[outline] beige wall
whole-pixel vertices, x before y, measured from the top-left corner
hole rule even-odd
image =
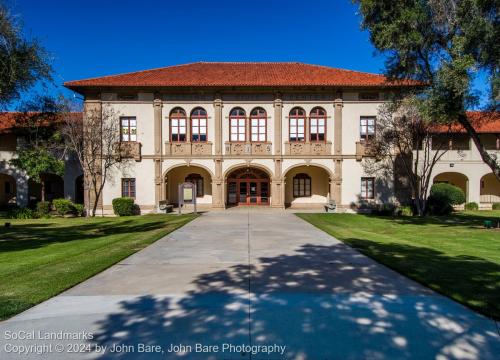
[[[166,175],[165,198],[171,203],[178,203],[178,185],[184,182],[187,176],[191,174],[198,174],[203,177],[204,197],[197,197],[197,204],[212,204],[212,181],[210,173],[206,170],[200,167],[194,166],[182,166],[171,169]]]
[[[322,168],[315,166],[300,166],[290,169],[285,175],[285,204],[293,207],[302,205],[311,204],[317,205],[320,204],[327,204],[329,197],[329,174]],[[300,173],[304,173],[311,177],[311,197],[303,197],[293,198],[293,178]]]
[[[500,181],[497,180],[493,173],[491,173],[486,175],[481,178],[481,188],[480,190],[481,202],[489,203],[500,202]]]

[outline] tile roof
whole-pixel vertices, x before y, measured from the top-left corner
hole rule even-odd
[[[466,114],[477,133],[500,133],[500,112],[484,111],[467,111]],[[458,123],[451,126],[451,132],[456,133],[466,133],[466,130]],[[436,132],[448,132],[449,127],[447,125],[443,125],[436,128]]]
[[[39,126],[49,126],[55,123],[62,123],[62,118],[56,114],[52,114],[40,115],[40,113],[33,113],[11,112],[0,112],[0,134],[7,134],[11,133],[15,130],[26,128],[31,124],[35,123]],[[76,117],[76,119],[83,119],[83,113],[79,112],[74,112],[70,114]]]
[[[271,87],[282,86],[286,87],[295,86],[346,86],[350,87],[391,86],[412,86],[422,84],[414,81],[408,81],[388,82],[384,75],[340,69],[323,66],[306,64],[297,62],[199,62],[187,64],[101,77],[66,82],[64,86],[75,90],[87,87],[109,87],[116,86],[125,87],[129,86],[140,87],[197,87],[256,86]]]

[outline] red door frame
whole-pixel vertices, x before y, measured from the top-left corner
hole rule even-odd
[[[269,205],[269,195],[270,183],[269,179],[245,179],[228,179],[227,183],[229,188],[230,183],[236,183],[236,203],[229,203],[229,191],[228,194],[228,205],[239,205],[243,206],[254,205]],[[257,189],[256,202],[250,202],[250,183],[257,183]],[[246,192],[245,201],[241,201],[240,196],[240,183],[246,183]],[[262,201],[262,183],[266,183],[268,188],[267,193],[268,193],[267,197],[267,201]]]

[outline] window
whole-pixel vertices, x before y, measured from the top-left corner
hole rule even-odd
[[[374,178],[370,177],[365,177],[361,178],[361,198],[364,199],[373,199],[374,197]]]
[[[265,142],[266,140],[267,132],[266,128],[267,122],[267,115],[265,110],[261,108],[256,108],[252,110],[250,115],[251,137],[251,142]]]
[[[188,182],[192,183],[196,185],[196,197],[203,197],[204,195],[203,182],[203,178],[200,174],[192,173],[194,174],[189,174],[185,179],[186,182]]]
[[[170,126],[171,142],[186,142],[186,133],[187,125],[186,127],[187,120],[185,111],[181,108],[174,108],[170,114]]]
[[[326,112],[324,109],[317,107],[312,110],[310,114],[310,141],[325,141],[326,125]]]
[[[290,111],[289,120],[289,141],[294,142],[301,142],[305,141],[305,119],[306,121],[305,111],[301,108],[294,108]]]
[[[135,198],[136,196],[136,182],[135,178],[122,178],[122,197],[128,197]]]
[[[195,108],[191,113],[191,142],[207,142],[207,115],[206,111],[202,108]]]
[[[121,141],[128,142],[133,142],[137,141],[137,127],[136,118],[134,117],[121,117],[120,119],[121,135]]]
[[[359,96],[359,100],[361,100],[374,101],[379,100],[379,93],[378,93],[362,92],[364,93],[359,93],[358,98]]]
[[[374,137],[375,133],[375,117],[361,117],[360,120],[360,139],[363,141],[368,141]]]
[[[311,195],[311,179],[307,174],[301,173],[296,175],[293,179],[293,196],[294,198],[301,197],[310,197]]]
[[[246,120],[245,111],[240,108],[233,108],[230,113],[230,141],[242,141],[240,142],[246,141]]]

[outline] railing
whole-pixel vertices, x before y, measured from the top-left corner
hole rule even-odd
[[[483,194],[485,195],[480,195],[480,202],[483,203],[493,203],[500,202],[500,196],[491,194]]]
[[[272,143],[270,142],[245,143],[234,142],[225,142],[225,154],[228,155],[272,155]]]
[[[373,157],[377,155],[373,153],[372,147],[371,149],[370,144],[364,141],[360,141],[356,142],[356,159],[357,161],[361,161],[363,157]]]
[[[201,142],[197,143],[179,142],[180,143],[172,142],[165,142],[165,154],[168,156],[175,156],[198,155],[212,155],[212,143],[210,142],[203,143]]]
[[[329,155],[333,152],[331,151],[332,143],[330,142],[285,142],[285,146],[284,151],[285,155]]]
[[[114,151],[116,156],[121,159],[128,159],[132,158],[136,161],[141,161],[141,148],[142,144],[139,142],[119,142],[114,145]]]

